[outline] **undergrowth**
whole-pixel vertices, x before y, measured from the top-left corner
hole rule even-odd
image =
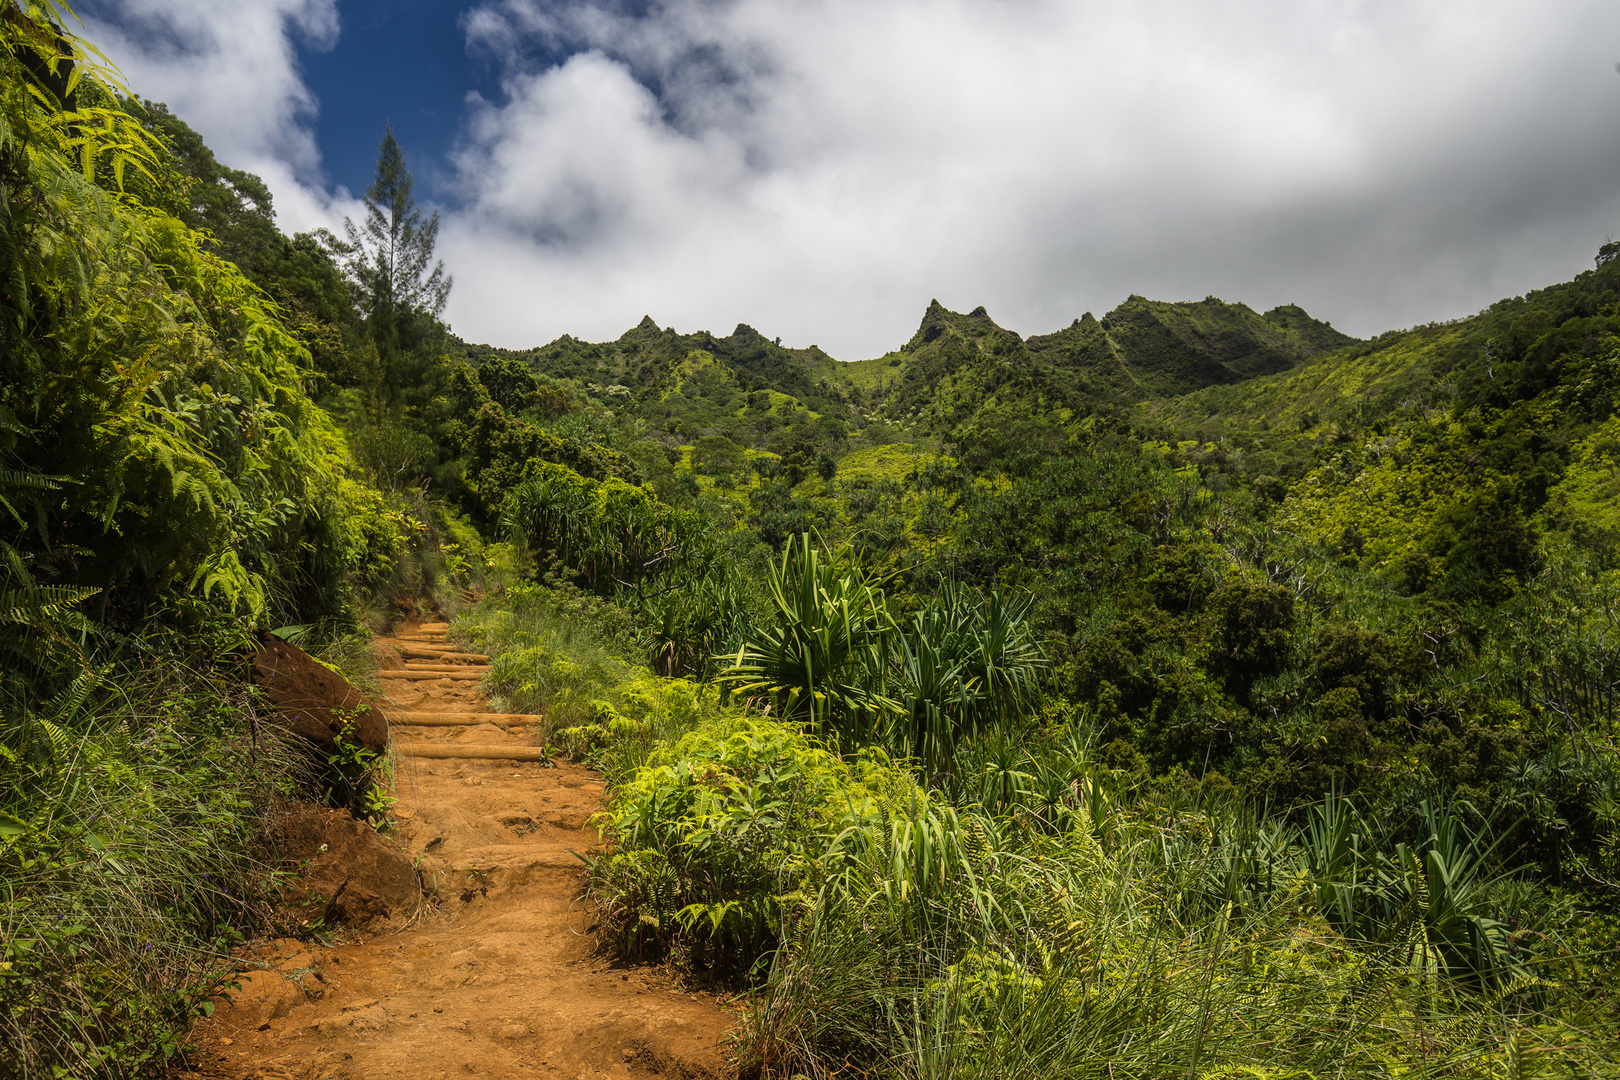
[[[612,784],[624,781],[645,762],[653,747],[721,713],[719,690],[689,680],[661,678],[631,658],[645,655],[644,644],[632,619],[620,607],[571,589],[516,584],[503,589],[451,623],[451,638],[493,658],[487,684],[497,710],[541,715],[540,736],[548,743],[600,769]]]
[[[1533,933],[1514,920],[1548,895],[1483,870],[1490,852],[1462,826],[1463,812],[1441,799],[1415,821],[1362,820],[1348,800],[1328,798],[1299,823],[1267,818],[1199,787],[1150,786],[1078,728],[976,737],[958,747],[946,792],[920,785],[911,764],[873,748],[841,755],[800,724],[752,715],[692,681],[660,679],[623,657],[641,651],[621,611],[570,592],[531,587],[490,602],[451,631],[495,656],[491,681],[508,706],[545,712],[549,739],[569,744],[607,773],[611,789],[600,824],[613,846],[590,864],[588,886],[606,947],[630,959],[670,961],[694,978],[746,990],[752,1003],[735,1049],[745,1077],[1274,1077],[1605,1076],[1620,1058],[1606,938],[1561,940],[1544,910]]]
[[[293,756],[258,718],[256,698],[236,670],[191,666],[179,655],[153,654],[143,664],[128,664],[82,678],[69,693],[30,709],[6,713],[0,733],[0,890],[0,1076],[137,1076],[176,1062],[192,1020],[208,1012],[221,958],[262,913],[270,878],[263,862],[261,813],[297,770]]]

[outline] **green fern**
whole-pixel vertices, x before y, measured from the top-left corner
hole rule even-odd
[[[81,629],[84,625],[74,618],[77,606],[100,592],[98,588],[66,586],[36,586],[28,588],[0,591],[0,623],[11,623],[45,631],[53,629],[52,622],[56,620],[71,621],[74,629]]]

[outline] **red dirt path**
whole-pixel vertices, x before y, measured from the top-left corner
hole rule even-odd
[[[400,929],[325,949],[288,939],[263,944],[235,999],[196,1029],[195,1076],[236,1080],[437,1080],[478,1075],[518,1078],[729,1076],[721,1044],[734,1019],[708,994],[690,993],[650,969],[614,965],[586,932],[587,914],[575,900],[581,888],[581,854],[601,848],[587,820],[598,808],[603,786],[599,776],[575,765],[547,768],[504,761],[412,759],[401,753],[397,791],[398,836],[438,893],[438,901]],[[398,710],[426,712],[486,711],[474,681],[385,681]],[[399,742],[534,744],[520,727],[416,728],[395,712],[394,735]],[[431,624],[379,643],[418,646],[439,636]]]

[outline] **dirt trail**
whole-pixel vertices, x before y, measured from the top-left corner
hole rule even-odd
[[[446,716],[487,711],[474,680],[457,677],[482,665],[443,649],[442,627],[428,624],[379,641],[401,651],[414,675],[445,667],[441,680],[381,672],[394,707],[389,710],[398,753],[398,837],[436,888],[441,902],[401,930],[327,950],[284,939],[257,950],[259,969],[242,975],[243,990],[198,1029],[197,1075],[245,1080],[433,1080],[474,1075],[509,1077],[718,1077],[726,1075],[721,1040],[733,1021],[710,995],[689,993],[648,969],[615,965],[595,949],[578,896],[583,854],[601,846],[586,820],[597,810],[603,786],[599,776],[577,765],[543,768],[533,761],[413,758],[410,747],[425,746],[480,753],[535,745],[517,717],[493,724],[444,723]],[[434,726],[412,725],[412,714],[442,721]]]

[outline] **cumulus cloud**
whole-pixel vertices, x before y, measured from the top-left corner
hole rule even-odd
[[[646,310],[662,322],[724,331],[738,319],[851,359],[881,352],[906,338],[929,297],[963,309],[979,304],[1024,333],[1055,329],[1085,309],[1105,310],[1131,292],[1176,299],[1216,294],[1262,307],[1293,300],[1357,333],[1468,313],[1501,296],[1572,275],[1619,218],[1619,84],[1609,51],[1620,46],[1620,8],[1578,0],[1465,7],[1419,0],[1271,0],[1219,5],[1179,0],[1076,3],[1071,0],[675,0],[655,5],[494,0],[464,18],[470,45],[504,64],[506,101],[479,104],[459,163],[464,203],[445,232],[460,284],[451,315],[507,344],[564,333],[614,335]]]
[[[279,222],[286,231],[302,231],[341,220],[342,212],[320,183],[320,155],[310,126],[319,104],[304,84],[297,66],[294,35],[315,49],[331,47],[339,32],[336,0],[120,0],[114,5],[84,4],[85,34],[117,65],[130,89],[145,99],[164,102],[201,134],[222,162],[263,176],[275,196]]]
[[[1509,0],[1484,6],[1418,0],[798,0],[471,0],[462,22],[469,49],[500,73],[501,93],[469,98],[441,235],[441,253],[458,280],[447,315],[465,338],[529,346],[566,332],[593,340],[615,336],[647,313],[665,325],[726,331],[738,320],[851,360],[903,343],[930,297],[962,310],[981,304],[1021,333],[1049,332],[1088,309],[1100,314],[1132,292],[1175,300],[1217,295],[1261,308],[1292,301],[1356,334],[1470,313],[1498,298],[1572,276],[1620,221],[1619,7],[1608,0]],[[323,214],[307,120],[313,105],[299,81],[287,40],[333,34],[334,0],[124,0],[178,44],[174,54],[129,34],[107,36],[137,87],[182,109],[229,161],[267,174],[285,211],[292,190]]]

